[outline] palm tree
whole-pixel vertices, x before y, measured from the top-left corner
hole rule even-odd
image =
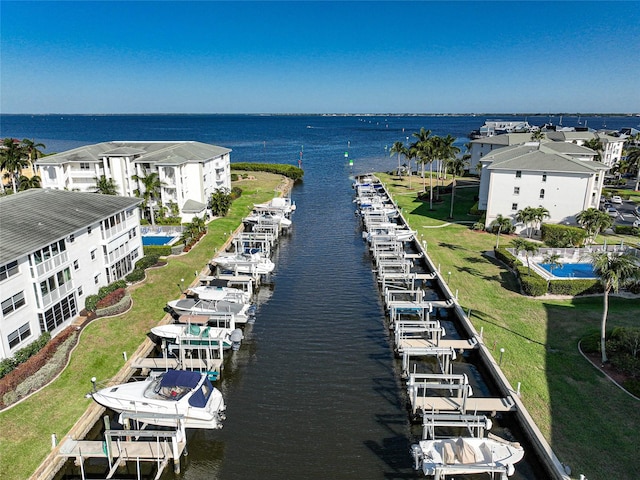
[[[537,131],[532,132],[531,137],[531,141],[535,141],[539,142],[545,138],[545,133],[540,130],[535,130]]]
[[[558,254],[551,253],[546,255],[543,258],[543,262],[547,264],[549,264],[550,269],[550,273],[554,274],[553,273],[553,269],[556,268],[563,268],[563,264],[559,261],[562,255]]]
[[[611,291],[617,292],[620,288],[632,283],[640,278],[640,268],[635,257],[629,254],[600,252],[594,252],[589,255],[595,272],[599,278],[604,290],[603,305],[603,313],[601,323],[601,360],[603,365],[608,361],[606,353],[606,325],[608,313],[608,298]]]
[[[408,155],[407,157],[409,170],[409,190],[413,189],[412,188],[412,173],[411,162],[414,158],[415,159],[417,163],[418,155],[418,150],[414,143],[408,147]]]
[[[596,157],[596,161],[601,161],[602,159],[601,153],[604,150],[603,145],[599,138],[593,138],[588,140],[584,141],[583,146],[589,148],[597,153]]]
[[[116,184],[114,179],[110,178],[108,180],[104,174],[99,177],[93,177],[96,184],[96,193],[108,195],[118,195],[118,188]]]
[[[29,165],[28,157],[25,150],[17,141],[12,138],[5,138],[0,149],[0,170],[5,170],[6,172],[5,176],[11,179],[14,194],[18,191],[19,183],[19,179],[22,169],[28,167]]]
[[[424,193],[426,191],[425,176],[425,167],[426,163],[432,164],[434,157],[434,141],[432,136],[431,138],[431,130],[427,130],[423,127],[421,127],[420,131],[412,134],[417,140],[411,145],[415,150],[417,159],[422,165],[423,191]],[[431,187],[430,204],[430,208],[432,208],[432,189]]]
[[[36,143],[32,140],[26,138],[22,140],[21,145],[25,150],[28,156],[29,162],[32,163],[43,155],[43,152],[38,148],[47,148],[43,143]]]
[[[437,141],[437,152],[436,150],[437,157],[440,161],[439,164],[439,168],[443,166],[448,164],[448,161],[455,158],[460,152],[460,148],[454,145],[456,138],[449,134],[445,137],[438,137],[441,139]]]
[[[524,251],[527,263],[527,271],[530,276],[530,268],[529,255],[535,255],[539,250],[539,245],[535,243],[521,238],[513,239],[511,243],[515,251],[516,257],[520,251]]]
[[[30,178],[23,175],[19,179],[19,191],[27,190],[33,188],[41,188],[41,179],[38,175],[34,175]]]
[[[599,232],[608,228],[613,224],[613,219],[605,213],[598,210],[598,209],[592,207],[579,213],[576,217],[577,222],[587,231],[587,236],[590,243],[593,243]]]
[[[139,187],[133,190],[133,192],[136,197],[143,198],[142,207],[144,211],[149,207],[151,225],[155,225],[155,217],[153,207],[156,200],[160,195],[161,188],[166,184],[160,180],[157,172],[152,172],[148,174],[144,168],[142,170],[144,176],[132,175],[132,180],[138,182]],[[144,187],[141,190],[140,186]]]
[[[400,141],[396,141],[392,146],[390,150],[390,157],[397,153],[398,159],[398,168],[397,173],[400,178],[401,165],[400,162],[400,155],[407,157],[408,155],[408,150],[406,146]]]
[[[451,200],[450,213],[449,218],[453,218],[453,213],[454,203],[456,184],[456,176],[461,176],[464,174],[465,166],[468,166],[468,161],[470,158],[470,154],[464,154],[461,158],[457,157],[447,160],[447,164],[451,171],[453,176],[452,183],[452,189]]]
[[[630,168],[634,169],[636,172],[636,182],[634,190],[638,191],[640,184],[640,148],[635,146],[627,149],[626,152],[626,161]]]
[[[496,245],[495,248],[499,248],[499,238],[502,231],[508,232],[512,229],[512,224],[510,218],[506,217],[505,218],[502,214],[498,214],[496,218],[491,222],[490,227],[492,231],[497,231]]]
[[[545,218],[550,218],[550,214],[549,210],[544,207],[536,207],[532,209],[532,219],[535,225],[537,230],[541,229],[541,225]]]
[[[518,222],[522,222],[525,226],[527,230],[527,237],[530,238],[531,236],[531,232],[530,225],[534,218],[534,212],[532,207],[526,207],[516,212],[515,219]]]

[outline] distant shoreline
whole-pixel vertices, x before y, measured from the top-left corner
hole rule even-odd
[[[242,116],[251,117],[282,116],[301,117],[305,116],[330,117],[373,117],[377,116],[398,117],[516,117],[557,117],[561,116],[569,118],[574,117],[640,117],[640,113],[568,113],[564,112],[550,113],[529,113],[525,112],[521,113],[187,113],[185,112],[179,113],[75,113],[51,112],[53,113],[2,113],[0,116],[56,116],[60,115],[75,116]]]

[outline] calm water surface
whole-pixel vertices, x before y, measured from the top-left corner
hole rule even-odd
[[[233,148],[232,161],[259,161],[296,164],[301,157],[305,178],[291,193],[298,206],[291,233],[282,239],[274,256],[276,266],[271,297],[261,300],[254,325],[248,326],[241,351],[230,354],[219,386],[228,405],[226,425],[221,431],[191,431],[188,454],[180,479],[248,479],[320,478],[347,479],[419,478],[412,468],[409,447],[417,430],[410,427],[398,370],[389,341],[384,312],[353,204],[352,176],[357,173],[392,169],[398,160],[387,153],[393,142],[411,140],[411,133],[424,126],[439,135],[454,134],[458,145],[465,143],[468,132],[484,123],[484,117],[426,117],[220,116],[193,115],[173,116],[1,116],[1,137],[32,138],[45,144],[49,152],[61,151],[89,143],[113,140],[195,140]],[[589,126],[614,126],[633,126],[624,118],[589,120]],[[530,123],[541,124],[550,119],[542,117]],[[536,478],[532,473],[524,474],[516,478]],[[163,479],[175,477],[171,471]]]

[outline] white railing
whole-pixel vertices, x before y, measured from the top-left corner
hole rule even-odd
[[[31,273],[33,278],[38,278],[47,274],[68,261],[68,255],[66,251],[55,256],[50,258],[35,266],[35,272],[33,267],[31,267]]]

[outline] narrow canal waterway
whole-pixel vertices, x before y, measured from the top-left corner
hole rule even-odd
[[[277,267],[273,278],[274,289],[271,299],[259,306],[256,323],[251,327],[242,347],[227,363],[220,386],[229,407],[223,431],[195,432],[189,447],[190,453],[184,479],[218,478],[222,479],[343,478],[400,478],[412,472],[409,450],[409,423],[404,404],[400,397],[401,388],[388,341],[384,313],[365,245],[359,235],[348,171],[344,175],[328,189],[322,181],[306,181],[294,190],[293,197],[299,206],[291,233],[282,239],[274,258]]]

